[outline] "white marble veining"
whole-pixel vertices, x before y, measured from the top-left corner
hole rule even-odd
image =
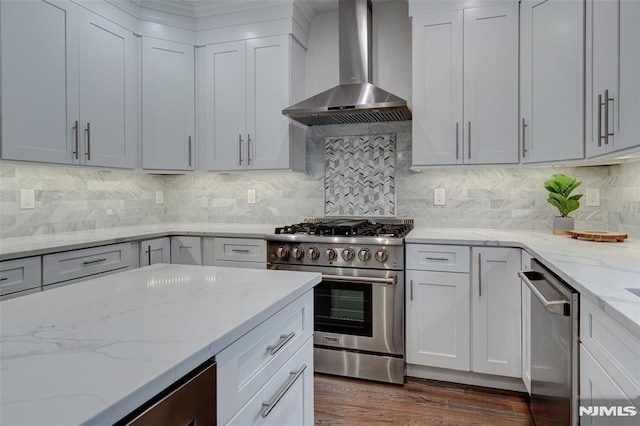
[[[525,249],[579,292],[593,302],[640,339],[640,298],[625,289],[627,288],[640,288],[640,240],[629,239],[622,243],[610,243],[579,240],[546,232],[500,230],[488,229],[441,229],[415,228],[406,239],[407,243],[421,243],[484,246],[519,247]]]
[[[126,241],[152,238],[170,235],[192,235],[221,237],[262,238],[266,235],[274,232],[276,225],[265,224],[211,223],[165,223],[134,226],[127,226],[51,234],[37,235],[25,237],[5,238],[0,241],[0,260],[5,260],[38,255],[64,250],[71,250],[99,245],[112,244]]]
[[[311,289],[320,281],[320,274],[311,273],[177,265],[155,265],[52,290],[1,302],[1,344],[0,425],[67,425],[84,424],[109,425],[118,420],[224,348],[283,307]]]

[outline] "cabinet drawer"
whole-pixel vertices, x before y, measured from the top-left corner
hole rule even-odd
[[[218,367],[218,388],[226,390],[218,395],[218,416],[219,424],[225,424],[261,387],[265,385],[296,351],[313,335],[313,292],[309,292],[252,330],[218,354],[216,360]]]
[[[129,267],[131,264],[131,243],[123,243],[111,245],[71,251],[47,255],[43,256],[43,284],[46,285],[93,275],[115,270]]]
[[[220,261],[233,261],[256,262],[266,262],[266,243],[264,240],[250,239],[215,238],[214,243],[215,260]]]
[[[592,303],[583,297],[581,301],[580,328],[580,339],[583,344],[621,389],[631,398],[636,398],[640,396],[640,340],[626,330]]]
[[[41,259],[39,256],[29,258],[14,260],[0,262],[0,296],[3,296],[18,292],[42,287],[41,286]]]
[[[298,352],[290,358],[252,398],[228,421],[220,422],[218,424],[243,426],[247,425],[302,426],[313,426],[313,343],[310,337]]]
[[[406,251],[407,269],[453,272],[470,272],[470,248],[466,246],[414,244],[407,244]]]

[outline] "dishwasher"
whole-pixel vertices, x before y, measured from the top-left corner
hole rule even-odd
[[[573,426],[579,424],[578,409],[578,359],[579,293],[564,282],[534,258],[532,262],[532,270],[519,272],[519,276],[532,292],[530,300],[531,326],[531,394],[530,409],[537,426],[559,426],[568,425]]]

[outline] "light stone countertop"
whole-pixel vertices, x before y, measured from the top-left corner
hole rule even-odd
[[[625,288],[640,288],[640,240],[626,240],[622,243],[614,242],[597,242],[573,239],[567,236],[554,235],[550,232],[500,230],[490,229],[465,229],[415,228],[405,239],[407,243],[440,244],[523,248],[585,297],[594,303],[640,340],[640,298],[630,292]]]
[[[191,235],[221,237],[262,238],[267,234],[273,234],[277,225],[265,224],[218,223],[164,223],[146,225],[117,227],[92,230],[7,238],[0,240],[0,261],[40,255],[61,251],[72,250],[102,245],[160,237],[170,235]]]
[[[1,344],[0,425],[71,425],[82,424],[111,425],[207,360],[320,282],[319,273],[158,264],[87,281],[81,284],[63,287],[0,302]]]

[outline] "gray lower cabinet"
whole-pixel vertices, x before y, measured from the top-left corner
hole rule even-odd
[[[171,236],[171,264],[203,265],[202,246],[202,238],[194,236]]]
[[[114,244],[45,255],[42,258],[43,271],[42,278],[44,288],[54,285],[65,285],[74,283],[79,279],[85,279],[108,273],[118,272],[132,267],[131,243]]]
[[[41,291],[42,280],[41,269],[41,258],[38,256],[28,258],[12,260],[0,262],[0,299],[6,299],[31,293]]]
[[[153,239],[140,241],[140,257],[139,266],[141,267],[151,265],[157,263],[171,263],[171,241],[170,237],[164,237]]]

